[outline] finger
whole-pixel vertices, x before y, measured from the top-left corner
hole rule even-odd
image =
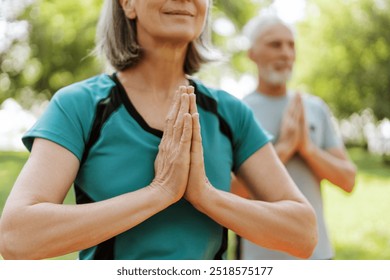
[[[296,96],[293,96],[289,102],[289,103],[285,112],[286,119],[287,118],[293,118],[296,108],[296,104],[297,100],[296,101]]]
[[[171,108],[168,114],[167,119],[173,121],[173,125],[175,121],[176,121],[179,109],[180,108],[181,98],[180,98],[183,93],[186,93],[186,89],[185,86],[180,86],[178,90],[175,91],[175,93],[171,107]]]
[[[180,94],[184,94],[187,93],[187,86],[180,86],[179,89]]]
[[[193,86],[188,86],[187,89],[187,93],[189,94],[190,98],[190,114],[194,114],[197,113],[196,99],[195,90]]]
[[[177,115],[180,107],[180,103],[181,99],[180,98],[181,94],[179,90],[176,90],[173,99],[172,104],[170,110],[168,114],[168,116],[171,116],[173,120],[176,120]]]
[[[196,102],[196,95],[194,93],[190,93],[189,95],[190,103],[190,114],[192,115],[196,113],[198,113]]]
[[[199,114],[197,113],[196,113],[192,115],[192,139],[191,152],[192,152],[199,153],[197,152],[203,153],[202,143],[201,130],[199,118]]]
[[[299,96],[295,95],[293,101],[291,108],[292,111],[291,116],[294,121],[299,121],[301,113],[301,108],[299,98]]]
[[[187,93],[190,94],[194,93],[195,91],[193,86],[187,86]]]
[[[189,98],[188,94],[184,93],[180,96],[181,102],[179,112],[174,125],[173,128],[173,136],[176,141],[179,141],[183,132],[184,119],[185,113],[186,115],[189,111]]]
[[[303,126],[304,125],[307,129],[306,116],[305,110],[302,98],[301,101],[301,118],[300,118]]]
[[[180,155],[184,155],[189,153],[191,148],[192,130],[192,121],[191,116],[189,113],[185,113],[183,117],[183,133],[181,134],[180,143],[179,147]]]
[[[305,118],[305,107],[303,105],[303,101],[302,96],[299,92],[297,95],[298,95],[298,105],[300,109],[300,120],[304,120]]]
[[[305,115],[304,109],[302,97],[300,93],[297,93],[297,108],[299,108],[299,121],[302,123],[304,120],[304,113]]]
[[[164,134],[170,136],[172,135],[173,127],[175,123],[179,111],[181,100],[180,95],[178,90],[177,90],[174,95],[171,107],[167,115],[164,130]]]
[[[190,102],[189,99],[189,95],[185,93],[181,93],[180,100],[181,98],[180,106],[177,118],[176,117],[176,122],[182,122],[183,120],[184,115],[187,113],[189,113],[189,106]]]
[[[180,100],[180,105],[178,109],[178,112],[177,117],[178,115],[179,117],[180,113],[184,113],[180,110],[182,110],[181,105],[182,107],[183,95],[185,96],[189,95],[187,94],[187,90],[186,86],[180,86],[178,90],[178,97]],[[177,118],[176,119],[177,121]]]

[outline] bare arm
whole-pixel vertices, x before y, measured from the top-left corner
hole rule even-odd
[[[1,223],[2,237],[4,241],[4,247],[2,253],[5,258],[41,259],[61,255],[93,246],[138,224],[155,213],[160,211],[169,205],[169,200],[160,200],[161,190],[149,187],[111,199],[105,201],[81,205],[62,205],[63,200],[75,177],[79,164],[78,159],[68,151],[58,145],[43,139],[36,139],[34,145],[31,156],[15,184],[6,206]]]
[[[239,180],[234,174],[232,174],[231,187],[231,193],[232,193],[244,198],[251,198],[251,195],[245,185],[241,182]]]
[[[300,153],[310,167],[314,174],[321,180],[326,179],[335,185],[347,192],[352,192],[354,185],[355,185],[356,169],[355,165],[349,160],[344,148],[334,148],[326,150],[322,150],[314,145],[304,153]]]
[[[343,146],[331,148],[326,150],[324,150],[318,147],[311,141],[304,111],[301,99],[297,107],[301,109],[301,114],[299,122],[301,127],[300,131],[301,135],[300,142],[298,146],[298,152],[306,162],[316,176],[321,180],[326,179],[347,192],[352,192],[355,183],[356,169],[353,163],[349,160],[346,152]]]
[[[297,150],[301,135],[300,132],[300,125],[299,120],[301,115],[301,111],[296,109],[299,107],[300,99],[301,98],[296,96],[290,103],[284,113],[279,131],[280,135],[277,141],[274,145],[276,153],[283,164],[286,164],[296,152]]]
[[[317,229],[315,213],[311,206],[297,188],[277,156],[270,143],[260,149],[242,164],[238,172],[238,176],[250,190],[256,200],[249,200],[227,192],[221,191],[211,186],[206,177],[203,162],[203,153],[199,121],[195,113],[193,119],[193,134],[191,150],[191,165],[188,186],[184,197],[199,210],[223,226],[229,228],[245,238],[259,245],[272,249],[281,250],[302,258],[308,258],[312,253],[317,242]]]
[[[198,198],[194,204],[196,208],[222,225],[232,230],[241,236],[263,247],[283,251],[301,258],[308,258],[312,253],[317,242],[316,218],[313,209],[299,191],[285,170],[282,164],[278,159],[271,145],[268,144],[253,155],[241,166],[238,175],[254,195],[254,200],[245,199],[230,193],[220,191],[210,186],[205,193]]]
[[[8,199],[0,223],[0,247],[3,257],[9,259],[41,259],[61,255],[93,246],[135,226],[162,210],[179,199],[183,196],[188,178],[189,156],[191,141],[191,118],[188,112],[188,96],[185,94],[181,102],[176,102],[168,117],[166,127],[155,164],[156,172],[156,178],[150,185],[133,192],[127,193],[104,201],[81,205],[62,205],[63,201],[76,176],[79,166],[79,161],[73,154],[64,148],[50,141],[37,138],[34,142],[31,155],[18,178]]]
[[[306,120],[301,94],[296,94],[285,112],[280,129],[280,136],[278,140],[275,144],[275,149],[281,161],[285,164],[295,153],[299,153],[309,166],[312,171],[320,180],[325,179],[338,186],[347,192],[351,192],[354,186],[356,173],[356,169],[353,163],[349,160],[344,147],[333,148],[326,150],[320,149],[311,141]]]

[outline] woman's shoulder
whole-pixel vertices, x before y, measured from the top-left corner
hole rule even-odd
[[[220,106],[240,106],[244,103],[232,94],[220,88],[218,88],[206,85],[201,81],[196,79],[191,79],[195,87],[197,92],[203,95],[207,98],[213,99]]]
[[[95,102],[104,98],[110,93],[111,89],[115,84],[107,74],[100,74],[78,82],[74,83],[62,88],[55,93],[53,97],[54,100],[68,101],[83,102]]]
[[[248,121],[252,121],[254,119],[252,111],[246,104],[235,96],[222,89],[205,86],[200,80],[195,80],[194,83],[197,93],[197,103],[201,106],[205,108],[216,113],[229,125],[231,129],[235,131],[240,129],[240,126]]]

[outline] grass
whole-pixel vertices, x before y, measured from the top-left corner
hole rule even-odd
[[[0,151],[0,216],[3,210],[5,202],[18,175],[22,169],[30,153],[24,152],[4,152]],[[72,253],[63,256],[54,258],[54,259],[69,260],[76,259],[79,255],[76,253]],[[73,203],[74,199],[74,195],[73,191],[70,191],[65,199],[64,203],[69,204]],[[0,259],[2,259],[1,254]]]
[[[384,165],[381,157],[370,155],[358,148],[349,149],[349,154],[354,161],[358,168],[358,174],[355,188],[352,194],[347,194],[328,183],[323,184],[325,215],[331,237],[336,253],[336,259],[353,259],[360,260],[365,259],[374,260],[383,259],[390,260],[390,219],[388,215],[390,211],[390,165]]]
[[[24,153],[20,152],[21,153],[9,152],[0,152],[0,212],[1,214],[7,197],[13,184],[28,156],[28,153]]]
[[[347,194],[327,182],[323,184],[325,214],[330,234],[336,253],[335,259],[369,260],[390,259],[390,219],[388,215],[390,211],[390,165],[384,165],[381,157],[372,155],[359,148],[350,148],[349,153],[358,168],[358,173],[356,187],[352,194]],[[15,181],[29,154],[18,152],[0,152],[0,214],[6,199]],[[77,259],[77,254],[73,253],[68,255],[59,257],[55,259]],[[67,197],[65,203],[72,203],[74,196],[71,191]]]

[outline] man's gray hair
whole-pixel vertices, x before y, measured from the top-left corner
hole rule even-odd
[[[138,44],[137,37],[136,20],[131,20],[127,18],[118,0],[105,0],[101,13],[97,28],[95,53],[99,56],[106,59],[109,64],[117,70],[123,70],[130,67],[134,67],[142,59],[143,53],[142,47]],[[185,73],[190,75],[198,71],[204,63],[212,61],[216,59],[212,51],[210,36],[209,15],[207,17],[205,27],[201,35],[195,40],[189,43],[183,68]],[[210,0],[210,7],[212,4],[212,0]],[[210,8],[208,12],[210,14]]]
[[[290,29],[293,34],[295,35],[295,30],[293,26],[289,24],[284,21],[274,13],[264,13],[252,19],[244,26],[243,30],[243,34],[249,39],[251,47],[257,39],[270,27],[280,24],[281,24],[285,26]]]

